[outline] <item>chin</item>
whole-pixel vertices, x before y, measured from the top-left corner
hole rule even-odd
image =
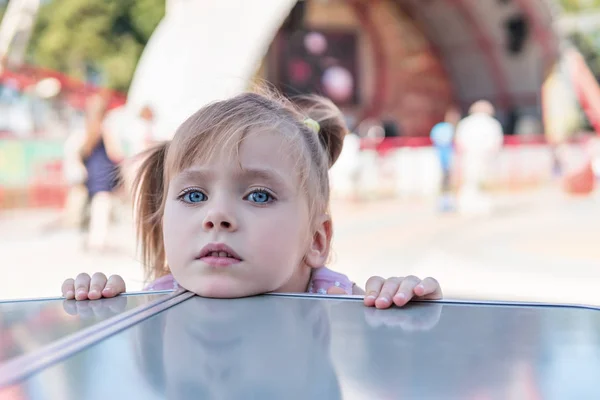
[[[187,289],[199,296],[210,298],[230,299],[246,297],[252,296],[264,293],[263,291],[253,290],[242,282],[234,282],[230,279],[209,279],[211,278],[205,280],[194,288]]]

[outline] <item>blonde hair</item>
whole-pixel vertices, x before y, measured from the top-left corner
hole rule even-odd
[[[240,144],[247,135],[263,131],[277,132],[298,150],[296,154],[301,185],[307,195],[312,218],[322,212],[327,212],[329,204],[329,185],[328,170],[336,161],[341,151],[344,137],[347,131],[341,111],[329,100],[315,95],[297,97],[291,101],[278,94],[266,91],[262,93],[244,93],[230,99],[213,103],[202,108],[187,119],[177,130],[172,140],[147,151],[134,182],[134,199],[137,234],[147,280],[150,281],[169,273],[164,248],[162,232],[162,221],[168,184],[174,175],[198,162],[208,162],[210,157],[225,149],[238,152]],[[308,117],[319,124],[318,133],[305,122]]]

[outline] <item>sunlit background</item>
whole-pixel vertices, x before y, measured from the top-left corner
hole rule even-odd
[[[180,121],[203,104],[250,88],[257,82],[269,82],[287,95],[314,91],[329,97],[344,111],[350,132],[342,157],[331,172],[335,233],[332,266],[362,285],[370,275],[433,276],[440,281],[447,297],[565,302],[600,304],[600,197],[597,188],[600,177],[600,0],[267,0],[249,1],[241,8],[226,0],[3,0],[0,33],[0,299],[60,295],[60,282],[81,272],[124,275],[130,290],[141,290],[144,284],[133,232],[129,196],[119,189],[112,193],[109,230],[98,246],[89,245],[93,203],[84,186],[85,174],[77,157],[86,135],[85,111],[92,95],[100,93],[111,103],[103,127],[116,135],[124,155],[134,156],[142,142],[169,139]],[[455,121],[468,117],[472,104],[482,99],[489,102],[505,136],[500,150],[490,152],[480,164],[480,177],[470,198],[467,149],[486,134],[466,136],[461,146],[440,143],[431,130],[456,109]]]

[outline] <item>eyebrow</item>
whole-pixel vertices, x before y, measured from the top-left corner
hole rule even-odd
[[[277,171],[273,169],[269,168],[246,168],[242,167],[240,174],[242,178],[249,179],[254,179],[266,181],[275,186],[284,187],[291,187],[292,183],[287,180]]]
[[[214,175],[211,171],[204,169],[188,169],[181,172],[176,176],[174,180],[178,183],[188,183],[200,181],[210,181],[214,179]]]
[[[254,179],[264,181],[276,187],[293,189],[294,185],[280,173],[274,169],[270,168],[254,167],[243,167],[235,174],[238,179],[250,180]],[[182,171],[176,178],[177,183],[184,183],[202,181],[207,181],[209,182],[215,179],[215,173],[209,169],[189,169]]]

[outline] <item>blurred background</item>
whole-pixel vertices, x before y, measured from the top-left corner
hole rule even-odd
[[[600,304],[600,195],[596,188],[600,180],[600,0],[262,0],[258,2],[231,0],[1,0],[0,53],[0,298],[22,298],[60,295],[60,282],[81,272],[121,273],[131,291],[142,289],[143,276],[133,234],[129,195],[111,179],[112,167],[158,141],[169,139],[180,122],[202,105],[268,81],[287,95],[314,91],[329,97],[344,111],[350,131],[341,158],[331,171],[335,230],[333,267],[362,285],[370,275],[435,276],[449,298],[545,301]]]

